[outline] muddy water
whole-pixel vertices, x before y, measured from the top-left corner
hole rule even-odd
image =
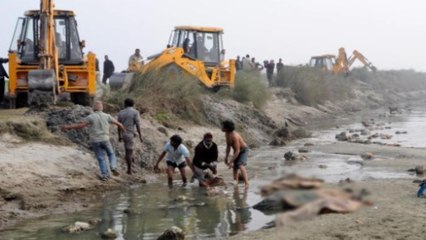
[[[228,184],[227,189],[222,189],[219,195],[212,197],[208,197],[206,191],[197,187],[196,182],[184,188],[179,186],[178,180],[175,188],[170,189],[163,183],[153,183],[141,186],[134,186],[118,191],[106,194],[98,199],[98,206],[88,211],[71,214],[55,216],[27,222],[22,225],[8,231],[0,232],[0,239],[100,239],[100,233],[110,228],[116,231],[119,239],[155,239],[166,229],[174,225],[183,229],[188,239],[220,239],[240,232],[257,230],[273,219],[272,215],[266,215],[249,207],[262,200],[258,193],[259,186],[288,173],[295,173],[305,176],[313,176],[325,179],[328,182],[335,182],[348,177],[355,180],[377,179],[384,178],[410,178],[407,173],[394,172],[384,169],[367,167],[362,165],[362,159],[358,156],[334,154],[327,154],[320,152],[308,152],[309,160],[295,164],[289,164],[284,161],[283,154],[288,151],[296,152],[307,142],[315,144],[325,144],[335,142],[334,136],[338,133],[348,129],[360,129],[364,127],[359,123],[350,123],[336,128],[337,123],[327,122],[328,127],[322,130],[314,131],[312,138],[296,141],[288,146],[280,148],[264,147],[250,151],[249,168],[251,184],[247,191],[241,186],[233,186],[231,179],[231,172],[223,172],[222,174]],[[383,127],[373,132],[393,134],[392,140],[379,140],[385,143],[393,143],[408,147],[426,147],[426,141],[422,141],[426,135],[426,109],[416,108],[409,112],[390,117],[375,120],[384,123]],[[67,234],[60,231],[61,227],[68,225],[76,221],[86,221],[93,218],[99,218],[103,220],[95,229],[77,234]],[[406,134],[395,134],[396,131],[407,132]],[[359,121],[354,119],[346,119],[350,122]],[[320,168],[319,165],[327,165],[327,168]]]

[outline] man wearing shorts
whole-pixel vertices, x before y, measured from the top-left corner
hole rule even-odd
[[[209,186],[209,181],[205,177],[206,169],[210,169],[215,176],[217,174],[217,170],[216,163],[218,159],[218,149],[217,144],[213,141],[213,137],[211,133],[205,133],[203,139],[195,148],[195,152],[193,160],[194,170],[194,177],[198,179],[200,186],[207,187]]]
[[[169,187],[173,187],[173,175],[175,168],[178,168],[181,174],[183,185],[181,186],[187,186],[187,180],[186,176],[185,169],[187,165],[193,170],[192,164],[189,156],[189,152],[185,145],[182,144],[182,138],[178,135],[173,135],[170,139],[170,141],[165,144],[163,148],[163,151],[159,157],[154,167],[154,170],[159,170],[158,166],[161,160],[167,155],[166,159],[167,169],[168,183]]]
[[[139,139],[141,143],[143,142],[141,134],[140,125],[140,115],[138,111],[132,107],[135,105],[133,99],[127,98],[124,102],[125,109],[121,110],[118,114],[118,121],[123,124],[126,130],[124,133],[120,130],[118,131],[119,141],[123,141],[125,150],[125,156],[127,167],[127,174],[132,174],[132,164],[134,161],[133,155],[134,149],[134,138],[137,136],[136,133],[137,132]]]
[[[244,141],[242,137],[235,130],[235,126],[233,122],[228,120],[222,122],[222,131],[225,132],[226,144],[225,162],[228,166],[233,168],[233,173],[234,181],[238,182],[240,173],[242,174],[246,189],[249,185],[248,174],[245,166],[247,165],[248,149],[247,145]],[[229,153],[231,148],[233,149],[233,155],[232,160],[228,162]]]

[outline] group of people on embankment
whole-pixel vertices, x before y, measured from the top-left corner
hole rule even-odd
[[[239,71],[243,70],[246,71],[261,71],[265,68],[267,77],[268,80],[269,86],[273,86],[273,81],[275,69],[276,69],[276,74],[279,74],[282,70],[284,66],[284,65],[281,58],[279,60],[275,65],[275,63],[273,59],[269,60],[265,60],[263,61],[263,65],[256,61],[255,57],[251,57],[251,59],[249,54],[246,54],[244,57],[240,58],[240,56],[237,56],[235,66],[236,64],[236,70]]]
[[[118,168],[116,156],[110,140],[110,124],[118,126],[118,138],[119,142],[123,142],[125,150],[125,159],[127,167],[127,174],[132,175],[134,171],[133,165],[134,161],[135,139],[138,138],[140,142],[143,142],[141,128],[140,114],[134,107],[134,99],[127,98],[124,102],[125,108],[118,113],[116,119],[109,114],[103,112],[103,103],[100,101],[96,101],[93,107],[93,112],[82,121],[78,123],[62,125],[61,128],[64,131],[71,129],[79,129],[88,128],[91,146],[99,165],[100,171],[100,179],[107,182],[110,177],[110,172],[115,176],[120,175]],[[207,170],[212,172],[213,176],[217,176],[218,149],[217,145],[213,140],[213,136],[210,132],[206,132],[203,137],[194,150],[194,156],[191,160],[190,152],[183,142],[183,140],[178,134],[173,135],[163,147],[162,151],[154,167],[154,171],[158,171],[160,162],[165,158],[167,167],[166,171],[168,180],[169,187],[173,187],[173,175],[177,167],[180,172],[183,184],[183,186],[187,186],[186,168],[189,167],[193,175],[191,180],[197,179],[201,187],[209,187],[213,180],[205,178]],[[248,146],[239,133],[235,131],[235,123],[229,120],[221,122],[226,142],[225,163],[228,167],[233,169],[233,179],[238,182],[241,174],[244,181],[245,187],[249,186],[248,176],[246,167],[248,154]],[[109,172],[105,156],[105,152],[109,161]],[[233,153],[231,158],[231,148]]]

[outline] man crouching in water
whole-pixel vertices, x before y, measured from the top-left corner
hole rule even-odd
[[[187,164],[193,171],[193,167],[189,155],[189,151],[186,146],[182,144],[182,138],[178,135],[173,135],[170,139],[170,141],[165,144],[163,148],[163,151],[159,157],[153,169],[157,171],[159,170],[158,166],[160,162],[165,156],[167,154],[166,162],[167,166],[168,185],[171,187],[173,186],[173,174],[176,167],[178,168],[181,174],[182,179],[183,183],[183,187],[187,185],[187,180],[185,170]]]
[[[247,165],[248,149],[247,145],[244,141],[242,137],[235,130],[235,126],[233,122],[229,120],[222,121],[222,131],[225,132],[226,143],[225,164],[227,164],[229,168],[233,167],[233,175],[234,179],[238,184],[239,175],[241,171],[246,189],[249,185],[248,174],[245,166]],[[231,147],[232,147],[233,151],[233,155],[232,160],[228,163],[228,159]]]
[[[192,161],[195,174],[191,180],[191,183],[194,178],[197,178],[200,186],[205,187],[209,187],[213,179],[206,179],[205,176],[207,169],[211,171],[213,175],[217,175],[217,168],[216,163],[218,159],[218,149],[217,145],[213,140],[213,135],[209,132],[204,134],[203,139],[195,148],[193,162]]]

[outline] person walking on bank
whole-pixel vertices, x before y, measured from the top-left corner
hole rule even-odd
[[[118,114],[118,121],[125,127],[126,131],[124,132],[118,130],[119,142],[123,141],[125,150],[125,158],[127,166],[127,174],[132,174],[132,167],[134,160],[133,156],[134,146],[134,138],[137,136],[136,133],[137,132],[140,141],[142,144],[143,140],[141,135],[140,124],[140,115],[138,111],[132,107],[135,105],[133,99],[127,98],[124,102],[125,109],[121,110]]]
[[[274,60],[270,60],[269,63],[267,63],[265,67],[266,67],[267,78],[269,83],[269,87],[271,87],[273,84],[273,76],[275,65]]]
[[[158,165],[163,158],[167,155],[166,162],[167,166],[168,186],[171,187],[173,186],[173,174],[176,168],[178,168],[180,172],[183,184],[182,186],[187,186],[187,181],[185,169],[187,165],[190,167],[193,172],[194,172],[192,164],[190,158],[189,151],[186,146],[182,144],[182,138],[178,135],[173,135],[170,139],[170,141],[165,144],[163,148],[163,151],[159,157],[154,167],[154,170],[158,171],[159,169]]]
[[[105,84],[106,84],[108,79],[111,77],[115,70],[115,68],[113,63],[110,59],[109,61],[108,55],[105,55],[104,59],[103,70],[103,74],[102,83]]]
[[[103,112],[103,103],[100,101],[96,101],[93,107],[94,112],[87,116],[85,120],[77,124],[63,125],[61,128],[63,131],[71,129],[80,129],[88,127],[89,131],[91,146],[97,158],[101,173],[101,177],[100,177],[102,181],[107,181],[110,177],[108,169],[106,163],[105,165],[104,152],[107,153],[110,165],[110,169],[114,176],[118,176],[117,165],[116,157],[112,146],[110,142],[109,132],[111,123],[119,127],[123,131],[127,131],[122,124],[116,120],[110,115]]]
[[[227,120],[222,122],[222,130],[225,134],[226,142],[225,163],[229,168],[233,167],[233,175],[234,179],[238,184],[239,178],[239,174],[242,174],[246,189],[249,185],[248,174],[245,166],[247,165],[248,149],[247,145],[243,139],[240,134],[235,131],[235,125],[231,120]],[[228,159],[230,152],[231,147],[233,150],[233,155],[232,160],[228,162]]]
[[[240,57],[241,56],[237,56],[235,63],[236,72],[237,71],[243,70],[242,69],[242,61]]]
[[[217,168],[216,163],[218,159],[218,149],[217,144],[213,141],[213,137],[211,133],[207,133],[203,135],[203,140],[195,147],[195,151],[193,160],[194,170],[194,177],[198,179],[200,186],[208,187],[210,183],[205,177],[205,170],[210,169],[213,175],[217,175]]]
[[[9,77],[7,73],[2,64],[8,62],[8,59],[6,59],[0,58],[0,105],[3,102],[5,93],[5,79]]]
[[[248,53],[242,60],[242,70],[249,71],[253,70],[255,67],[253,63],[251,61],[250,56]]]
[[[279,58],[279,61],[276,65],[277,70],[277,74],[279,74],[283,68],[284,66],[284,65],[281,58]]]

